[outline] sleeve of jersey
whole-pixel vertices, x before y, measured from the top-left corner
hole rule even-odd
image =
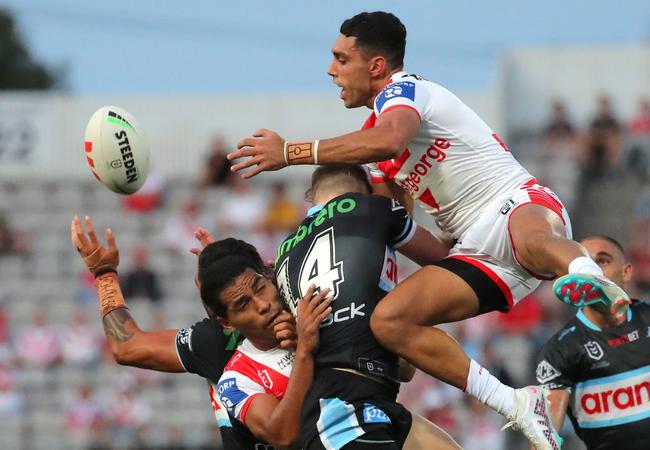
[[[537,360],[536,375],[537,382],[544,387],[551,390],[558,389],[570,389],[575,384],[572,375],[571,365],[576,363],[563,346],[558,345],[557,337],[555,337],[542,348]]]
[[[229,415],[245,423],[246,415],[253,399],[258,395],[267,393],[263,386],[244,375],[234,370],[229,370],[224,372],[218,384],[218,393],[221,403],[226,409]]]
[[[381,196],[374,196],[374,209],[379,221],[388,219],[388,239],[390,244],[393,248],[397,249],[408,243],[414,236],[417,226],[415,222],[408,213],[405,207],[400,204],[397,200]]]
[[[189,327],[179,330],[176,336],[176,348],[179,359],[186,371],[213,380],[219,380],[226,364],[234,352],[232,349],[228,349],[230,338],[223,333],[223,329],[208,318]]]
[[[382,114],[395,108],[402,107],[410,108],[416,112],[421,119],[424,116],[428,95],[425,87],[418,85],[412,81],[397,81],[386,86],[375,100],[374,109],[377,118]]]

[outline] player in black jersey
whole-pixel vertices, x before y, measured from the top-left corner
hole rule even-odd
[[[539,355],[536,373],[538,382],[550,389],[551,413],[557,429],[561,428],[567,411],[576,432],[590,450],[638,450],[650,448],[650,304],[633,300],[626,312],[611,310],[610,306],[597,301],[580,310],[575,318],[570,321],[546,343]],[[589,252],[592,259],[598,263],[607,277],[621,287],[631,280],[632,266],[626,261],[623,248],[616,240],[606,236],[593,235],[583,240],[582,244]]]
[[[370,317],[376,305],[397,283],[395,248],[420,264],[432,263],[445,256],[449,248],[447,244],[414,223],[403,206],[387,197],[369,195],[371,189],[365,172],[357,166],[328,166],[318,168],[313,174],[311,193],[314,205],[299,228],[279,246],[276,261],[276,278],[279,291],[294,314],[297,300],[302,297],[312,283],[322,289],[328,288],[333,297],[332,312],[321,324],[320,345],[315,355],[315,376],[303,405],[301,439],[304,449],[394,449],[401,448],[411,427],[411,414],[395,400],[399,386],[398,357],[380,345],[370,331]]]
[[[180,330],[162,330],[147,332],[140,329],[128,309],[122,295],[116,273],[119,261],[119,251],[111,231],[105,231],[108,247],[103,247],[94,232],[92,222],[88,216],[85,220],[89,236],[85,234],[79,218],[75,217],[71,225],[72,241],[86,264],[95,276],[100,304],[100,311],[105,333],[116,361],[120,364],[165,372],[187,372],[196,374],[208,380],[212,404],[220,430],[224,448],[230,450],[246,450],[271,449],[267,444],[254,437],[250,431],[239,422],[229,418],[210,382],[216,384],[240,340],[237,333],[230,334],[215,320],[208,318]],[[206,247],[202,258],[206,265],[233,253],[249,255],[261,272],[265,266],[254,247],[234,239],[222,241],[222,245]],[[286,314],[278,319],[278,329],[283,329],[281,321],[290,317]]]

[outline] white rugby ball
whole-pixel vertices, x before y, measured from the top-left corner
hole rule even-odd
[[[85,152],[88,164],[96,178],[111,190],[120,194],[133,194],[141,188],[147,177],[149,165],[149,149],[143,131],[134,117],[126,111],[118,107],[112,106],[104,106],[96,111],[91,117],[85,130]]]

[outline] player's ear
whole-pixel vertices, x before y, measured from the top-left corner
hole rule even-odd
[[[217,315],[216,319],[219,324],[225,329],[231,332],[231,333],[237,331],[227,319],[223,317]]]
[[[386,65],[386,59],[382,56],[372,56],[368,61],[368,66],[370,74],[373,77],[380,78],[386,75],[387,66]]]
[[[628,282],[632,279],[633,273],[633,268],[631,264],[630,263],[626,263],[623,267],[623,281],[627,283]]]

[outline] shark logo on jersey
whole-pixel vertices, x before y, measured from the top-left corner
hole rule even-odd
[[[561,375],[561,373],[555,368],[546,360],[542,360],[538,365],[536,371],[536,375],[537,381],[541,384],[545,384]]]
[[[604,352],[602,348],[598,342],[594,341],[590,341],[583,345],[586,351],[587,351],[587,355],[592,359],[596,360],[600,360],[604,356]]]

